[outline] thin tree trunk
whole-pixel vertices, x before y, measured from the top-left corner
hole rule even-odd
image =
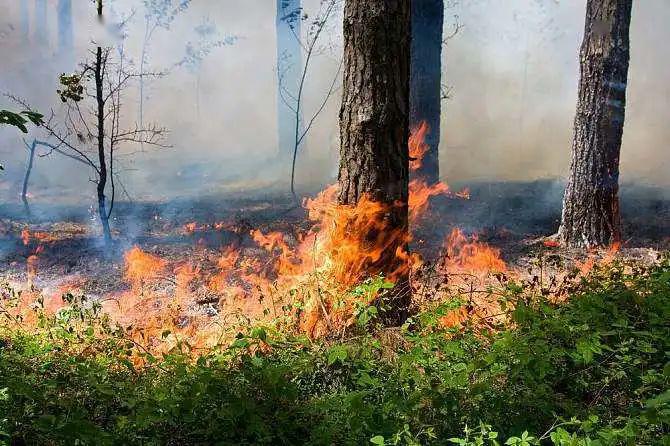
[[[107,182],[107,167],[104,146],[105,132],[104,95],[103,97],[104,65],[103,56],[101,47],[97,47],[96,53],[95,76],[97,111],[97,144],[99,163],[99,177],[97,185],[98,209],[103,229],[104,240],[107,245],[111,244],[112,240],[109,222],[109,216],[107,211],[105,191]]]
[[[439,153],[441,105],[442,93],[441,89],[444,10],[444,0],[412,0],[412,33],[411,57],[410,94],[410,127],[415,130],[423,121],[428,125],[429,131],[425,139],[428,149],[419,168],[414,175],[430,183],[439,182]]]
[[[34,139],[30,146],[27,146],[29,151],[28,163],[26,169],[24,178],[22,188],[21,198],[24,205],[24,209],[26,213],[26,215],[30,216],[31,212],[29,204],[27,197],[29,181],[33,167],[36,148],[37,143]]]
[[[579,96],[575,121],[571,168],[563,203],[562,221],[558,236],[564,245],[587,248],[606,245],[619,241],[621,235],[618,191],[619,161],[625,114],[626,91],[629,60],[629,31],[631,16],[632,0],[588,0],[587,5],[585,30],[580,59],[581,75],[579,86]]]
[[[277,50],[277,114],[278,136],[278,149],[280,157],[287,161],[291,160],[295,143],[296,125],[300,131],[301,123],[301,116],[298,110],[300,106],[297,102],[301,76],[303,72],[302,67],[302,50],[300,41],[301,33],[301,0],[276,0],[276,28]]]
[[[396,279],[396,286],[388,304],[390,309],[385,316],[385,322],[392,325],[402,323],[407,317],[411,295],[409,287],[409,270],[406,260],[397,255],[397,251],[406,251],[408,236],[408,205],[409,156],[408,152],[409,110],[410,44],[411,39],[410,0],[346,0],[344,14],[344,63],[342,104],[340,115],[341,156],[339,174],[339,203],[346,205],[355,205],[365,196],[383,204],[387,209],[381,231],[398,231],[404,235],[393,244],[386,246],[379,261],[368,266],[369,275],[404,271]],[[370,234],[369,240],[377,238],[379,234]]]

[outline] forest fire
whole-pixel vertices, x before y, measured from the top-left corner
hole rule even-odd
[[[493,248],[479,241],[476,236],[469,239],[460,229],[454,229],[448,236],[444,242],[443,248],[445,253],[443,266],[446,268],[447,272],[457,270],[480,273],[503,272],[507,271],[507,266],[500,256],[501,254],[499,249]]]
[[[376,296],[355,297],[348,291],[369,276],[371,267],[384,256],[393,255],[398,258],[397,269],[387,272],[386,278],[392,282],[422,266],[423,261],[419,255],[402,248],[411,242],[411,235],[400,230],[389,230],[384,220],[389,207],[364,197],[354,206],[337,204],[337,185],[332,185],[313,197],[304,200],[303,207],[311,227],[292,235],[279,231],[250,230],[247,234],[252,245],[237,242],[223,247],[215,260],[209,266],[201,265],[194,259],[167,259],[134,246],[124,253],[123,279],[131,288],[102,297],[103,310],[126,329],[128,336],[147,347],[167,351],[177,340],[176,335],[187,337],[194,348],[203,347],[220,339],[219,327],[197,307],[198,296],[214,304],[219,317],[238,314],[257,320],[287,312],[294,324],[294,328],[315,338],[351,325],[354,306],[372,304]],[[506,270],[499,252],[474,239],[470,240],[461,231],[455,230],[445,242],[445,271],[475,270],[481,273]],[[461,198],[465,194],[452,194],[445,183],[428,184],[419,178],[410,182],[409,214],[411,227],[415,227],[427,214],[430,198],[439,195]],[[423,139],[428,125],[422,124],[411,136],[412,169],[417,169],[425,152]],[[210,230],[238,230],[230,223],[203,224],[191,221],[182,227],[186,234]],[[25,246],[33,240],[48,240],[48,234],[30,232],[26,229],[20,235]],[[27,261],[31,277],[37,275],[37,250]]]
[[[100,297],[104,312],[125,329],[126,334],[135,342],[150,350],[166,352],[184,338],[193,349],[209,347],[221,340],[222,328],[219,322],[237,317],[260,321],[286,316],[284,329],[295,330],[311,337],[320,337],[339,332],[353,323],[354,310],[357,306],[374,304],[377,295],[352,295],[351,289],[370,276],[371,267],[384,256],[392,255],[397,258],[397,269],[386,272],[386,279],[393,282],[404,275],[417,273],[425,264],[420,255],[403,248],[412,242],[412,234],[387,227],[385,219],[390,207],[374,201],[365,196],[354,206],[337,204],[338,187],[332,184],[314,197],[303,200],[303,208],[309,224],[307,229],[279,230],[244,229],[230,221],[211,223],[189,222],[180,227],[185,235],[210,231],[227,231],[238,235],[237,240],[223,245],[217,254],[207,254],[200,238],[195,249],[203,252],[197,257],[167,258],[134,246],[124,253],[123,280],[130,286],[127,290],[108,293]],[[478,282],[497,273],[514,274],[502,259],[500,249],[491,247],[474,235],[469,237],[461,229],[455,228],[445,237],[436,267],[454,292],[461,293],[474,277]],[[457,199],[469,199],[468,191],[453,193],[445,182],[430,184],[420,178],[413,178],[409,184],[408,214],[412,231],[424,224],[432,224],[432,217],[428,211],[431,198],[441,196]],[[470,311],[459,307],[440,320],[445,327],[458,326],[471,317],[484,319],[501,311],[489,295],[470,296]],[[45,243],[58,239],[47,232],[23,230],[20,234],[24,246],[33,248],[27,259],[28,276],[32,281],[38,274],[39,255]],[[430,129],[423,123],[412,132],[409,142],[412,172],[419,169],[427,149],[424,139]],[[51,293],[44,305],[45,311],[56,312],[65,305]],[[593,257],[578,265],[585,275],[598,261]],[[24,310],[30,306],[35,295],[27,294],[23,302]],[[57,287],[63,295],[70,292],[66,283]]]
[[[666,140],[658,101],[645,101],[645,94],[667,87],[662,66],[649,70],[639,62],[661,59],[648,52],[668,39],[634,36],[642,31],[664,32],[665,2],[636,2],[635,14],[645,26],[631,26],[633,0],[498,2],[343,0],[252,2],[217,8],[188,0],[117,1],[23,0],[3,7],[1,84],[6,91],[0,113],[0,445],[288,444],[331,445],[366,444],[670,444],[668,352],[670,348],[670,190],[661,152]],[[586,3],[585,27],[573,20]],[[565,107],[570,94],[576,94],[575,108]],[[565,123],[573,116],[572,139]],[[583,36],[578,58],[575,42]]]
[[[409,204],[410,220],[417,222],[420,217],[424,215],[429,204],[429,200],[433,197],[442,195],[466,199],[469,199],[469,191],[465,189],[456,193],[452,193],[447,183],[440,181],[433,184],[429,184],[422,178],[413,178],[409,184]],[[421,169],[424,158],[429,149],[425,139],[430,130],[428,123],[423,121],[410,133],[409,144],[409,149],[410,161],[409,166],[411,172],[416,172]]]
[[[156,256],[146,253],[136,246],[125,253],[124,257],[125,269],[124,277],[135,287],[140,287],[144,283],[152,280],[158,277],[166,267],[167,262]]]

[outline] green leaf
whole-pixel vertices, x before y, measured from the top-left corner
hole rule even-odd
[[[375,436],[370,439],[370,443],[381,446],[385,445],[385,438],[382,436],[379,435]]]
[[[23,133],[27,133],[27,129],[25,125],[27,121],[22,117],[18,114],[5,110],[0,110],[0,124],[10,125],[19,128]]]
[[[267,339],[267,334],[265,330],[261,327],[257,327],[252,330],[251,335],[254,338],[264,341]]]
[[[249,347],[250,343],[246,338],[240,338],[242,339],[237,339],[231,344],[231,348],[236,349],[243,349]]]
[[[48,431],[52,429],[56,423],[57,418],[53,415],[49,414],[42,414],[38,419],[36,423],[38,428],[45,431]]]
[[[29,121],[38,126],[43,123],[43,115],[39,113],[31,111],[24,111],[17,113],[6,110],[0,110],[0,124],[10,125],[18,128],[24,133],[29,132],[25,124]]]
[[[330,348],[327,354],[328,365],[332,365],[339,360],[342,364],[345,361],[348,355],[346,348],[342,345],[337,345]]]
[[[21,114],[22,115],[26,116],[34,125],[39,126],[44,123],[43,122],[43,117],[45,116],[41,114],[33,111],[22,111]]]
[[[645,402],[645,407],[650,408],[655,408],[666,404],[670,402],[670,390],[666,390],[665,392],[653,398],[649,399]]]
[[[386,281],[383,281],[380,286],[380,288],[385,289],[391,289],[396,285],[392,282]]]

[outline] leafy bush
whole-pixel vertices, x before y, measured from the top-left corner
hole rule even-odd
[[[8,327],[0,329],[0,444],[240,445],[349,445],[519,445],[670,445],[670,261],[657,266],[628,272],[622,265],[592,275],[566,303],[555,304],[512,285],[503,293],[512,323],[485,331],[474,321],[464,327],[447,329],[440,325],[440,318],[456,306],[452,301],[417,315],[400,329],[382,329],[376,325],[377,312],[365,307],[357,308],[358,324],[346,339],[312,341],[267,327],[251,327],[230,344],[193,359],[180,347],[157,358],[127,340],[90,306],[70,298],[70,308],[53,317],[41,316],[42,330],[35,334]],[[356,290],[358,294],[387,286],[371,280]]]

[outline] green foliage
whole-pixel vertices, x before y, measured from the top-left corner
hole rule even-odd
[[[366,305],[358,308],[356,333],[344,340],[311,341],[303,337],[286,334],[270,326],[251,327],[227,345],[192,359],[182,345],[157,358],[130,342],[99,313],[97,307],[79,297],[68,296],[69,308],[52,317],[42,316],[39,335],[8,328],[0,329],[0,444],[160,445],[167,444],[276,445],[533,445],[585,446],[670,444],[670,267],[667,261],[658,266],[626,273],[621,266],[593,275],[565,304],[553,304],[516,286],[509,287],[505,298],[513,320],[512,326],[484,332],[470,325],[459,331],[440,327],[439,316],[459,305],[458,299],[416,316],[403,329],[368,329],[375,316]],[[369,280],[353,291],[363,296],[383,290],[383,280]],[[140,356],[147,365],[140,366],[131,359]]]
[[[82,83],[82,75],[76,74],[61,74],[59,77],[59,82],[63,89],[57,89],[57,93],[60,97],[62,102],[65,103],[69,101],[76,102],[81,102],[84,98],[84,87]]]
[[[384,304],[384,300],[385,292],[393,288],[394,284],[386,280],[382,275],[378,277],[367,279],[362,283],[357,286],[351,291],[351,295],[355,298],[355,306],[354,313],[358,326],[364,328],[369,324],[377,321],[379,310],[386,311],[387,309]]]
[[[12,112],[7,110],[0,110],[0,125],[8,125],[16,127],[24,133],[28,132],[26,125],[29,121],[30,122],[37,126],[41,125],[43,121],[43,115],[33,111],[22,111],[19,113]]]

